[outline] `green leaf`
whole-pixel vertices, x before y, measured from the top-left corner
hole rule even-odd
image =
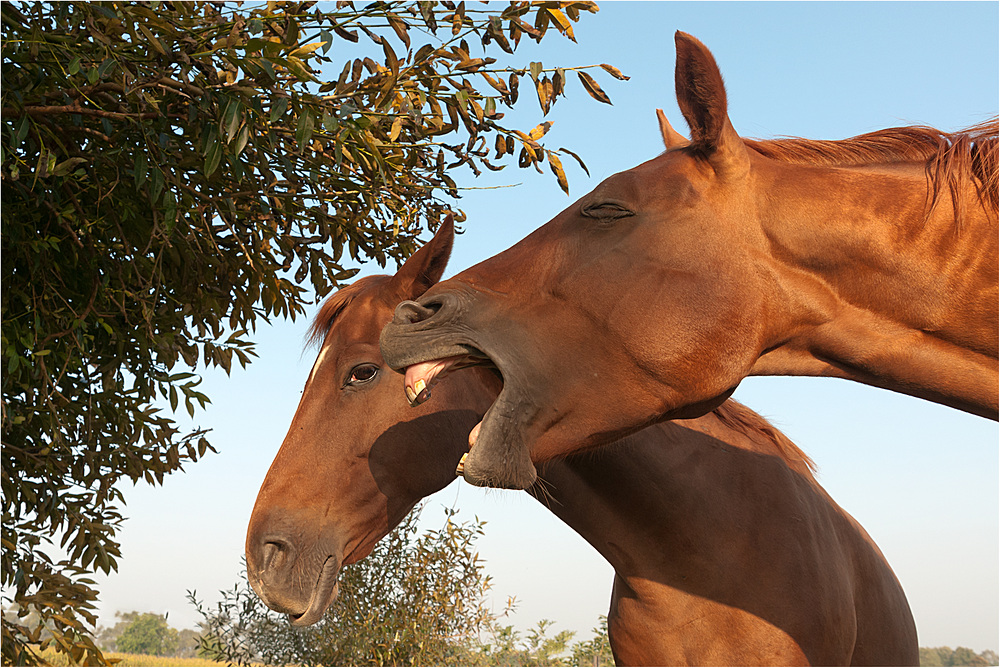
[[[248,142],[250,128],[249,124],[244,124],[240,129],[232,145],[233,150],[235,155],[240,155]]]
[[[134,161],[133,175],[136,188],[140,188],[147,178],[148,168],[146,154],[143,150],[139,149],[136,153]]]
[[[165,231],[168,236],[171,233],[176,223],[177,213],[177,202],[176,197],[173,192],[168,190],[164,194],[163,201],[163,205],[165,209],[165,215],[164,219],[165,225]]]
[[[222,136],[231,141],[243,119],[243,104],[238,98],[232,98],[228,103],[223,113],[221,121],[221,126]]]
[[[299,147],[299,152],[304,151],[312,137],[314,129],[314,119],[310,110],[306,109],[300,114],[295,133],[296,141]]]
[[[158,201],[165,185],[163,173],[158,167],[154,167],[152,171],[151,180],[151,189],[150,196],[153,201]]]
[[[209,142],[206,150],[203,168],[204,174],[207,177],[211,176],[219,166],[222,156],[223,151],[222,144],[217,137],[213,137]]]
[[[270,121],[272,124],[285,114],[289,104],[289,98],[282,96],[272,101],[270,116]]]
[[[540,62],[531,62],[529,66],[530,74],[532,78],[537,83],[543,69],[543,64]]]

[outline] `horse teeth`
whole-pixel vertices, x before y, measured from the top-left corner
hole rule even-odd
[[[407,386],[404,388],[408,401],[412,407],[414,407],[426,401],[430,396],[430,392],[426,385],[426,382],[422,379],[420,379],[415,382],[414,387]]]

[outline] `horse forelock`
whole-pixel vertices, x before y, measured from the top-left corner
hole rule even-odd
[[[962,219],[961,198],[957,196],[962,185],[972,181],[981,202],[995,217],[998,204],[998,119],[994,118],[957,132],[949,133],[925,126],[913,126],[889,128],[841,140],[816,140],[792,137],[765,140],[743,139],[747,146],[765,157],[786,162],[844,167],[912,162],[923,162],[930,182],[928,215],[937,202],[942,188],[947,186],[952,194],[958,221]]]
[[[752,438],[761,437],[774,446],[777,452],[792,469],[811,474],[816,471],[816,466],[812,459],[806,454],[786,436],[764,418],[749,408],[732,399],[725,402],[714,410],[713,414],[728,427],[735,429]]]
[[[384,284],[391,277],[384,275],[375,275],[362,278],[338,290],[326,299],[310,326],[306,336],[306,347],[318,344],[322,344],[337,318],[350,303],[359,296]]]

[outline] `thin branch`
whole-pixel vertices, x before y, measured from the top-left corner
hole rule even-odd
[[[3,107],[1,112],[3,118],[19,118],[25,115],[34,116],[40,116],[60,114],[76,114],[93,116],[112,119],[140,119],[140,120],[157,118],[161,116],[161,112],[145,112],[137,113],[115,112],[86,108],[74,105],[48,106],[26,106],[20,111],[12,107]]]

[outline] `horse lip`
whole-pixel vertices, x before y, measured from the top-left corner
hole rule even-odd
[[[313,589],[307,609],[301,614],[288,614],[289,621],[292,626],[309,626],[319,621],[337,596],[339,589],[338,575],[340,566],[334,556],[329,556],[324,562],[316,584]]]

